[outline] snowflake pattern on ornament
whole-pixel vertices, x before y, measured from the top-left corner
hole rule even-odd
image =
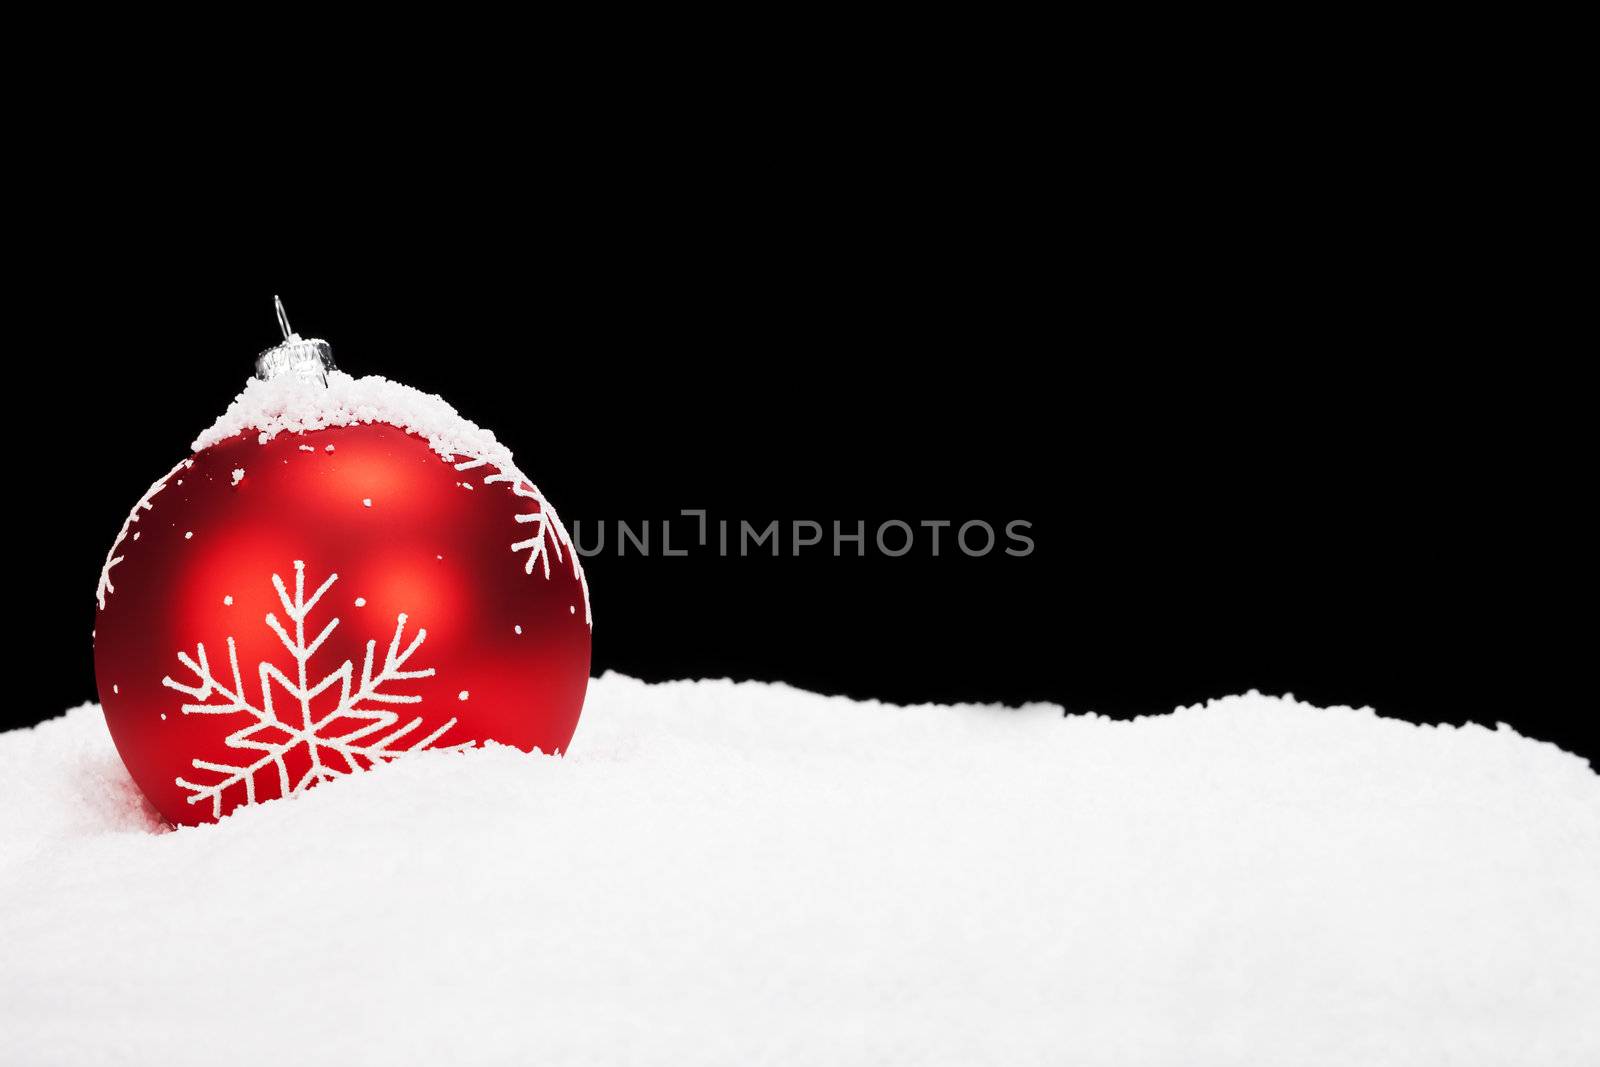
[[[153,498],[166,488],[168,481],[181,470],[192,468],[194,460],[190,458],[179,462],[165,475],[153,483],[126,518],[109,551],[100,576],[96,594],[99,608],[104,610],[107,596],[115,591],[110,572],[124,559],[116,553],[127,538],[133,524],[139,521],[141,511],[153,511]],[[134,533],[134,540],[138,539],[138,533]]]
[[[588,585],[578,554],[560,518],[531,480],[507,460],[497,462],[484,456],[458,452],[451,457],[455,471],[460,472],[486,467],[490,470],[483,480],[484,485],[506,483],[515,497],[532,501],[538,506],[536,511],[514,514],[516,523],[533,525],[532,536],[510,544],[513,553],[528,552],[524,573],[531,575],[536,567],[542,565],[543,576],[549,580],[551,570],[550,557],[553,552],[557,562],[565,562],[569,553],[572,570],[581,587],[585,605],[585,622],[592,625]]]
[[[179,651],[178,659],[199,682],[192,686],[164,676],[162,684],[194,699],[180,708],[184,715],[248,715],[251,721],[227,737],[227,747],[260,756],[232,765],[192,759],[192,767],[221,777],[204,783],[177,778],[175,783],[190,791],[189,804],[211,801],[213,817],[221,817],[224,792],[242,784],[246,803],[255,803],[257,775],[276,776],[281,796],[296,795],[314,784],[351,774],[422,750],[457,751],[475,745],[469,741],[433,749],[433,745],[459,721],[454,716],[408,747],[392,747],[422,727],[421,715],[400,725],[401,714],[378,705],[420,704],[422,697],[383,691],[390,683],[434,676],[434,668],[407,670],[406,665],[428,633],[421,628],[402,651],[407,614],[400,613],[383,665],[374,673],[377,641],[368,640],[358,682],[350,659],[315,683],[309,681],[308,663],[341,622],[335,617],[309,643],[306,638],[306,617],[339,577],[333,573],[307,599],[303,561],[296,561],[293,598],[276,572],[271,578],[293,632],[270,611],[264,618],[294,662],[293,677],[265,660],[258,664],[260,705],[248,701],[233,636],[227,639],[232,686],[214,677],[203,643],[197,644],[195,656]],[[298,746],[305,745],[310,767],[293,782],[285,758]],[[324,716],[313,714],[312,701],[338,683],[338,705]],[[273,701],[274,683],[292,698],[297,708],[280,714]]]

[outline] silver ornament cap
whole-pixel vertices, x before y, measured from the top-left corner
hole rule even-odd
[[[275,296],[274,301],[277,320],[283,336],[282,342],[259,353],[255,365],[255,376],[262,380],[270,380],[282,376],[291,376],[326,387],[328,373],[336,368],[329,343],[319,338],[304,338],[292,331],[280,298]]]

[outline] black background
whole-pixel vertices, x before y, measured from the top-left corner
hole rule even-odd
[[[1512,323],[1464,283],[1482,233],[1460,228],[1447,202],[1355,194],[1337,180],[1275,193],[1192,176],[1180,198],[1150,174],[1110,174],[1088,189],[1017,160],[1015,176],[975,182],[895,168],[665,182],[583,176],[533,199],[513,181],[458,181],[438,197],[354,185],[327,191],[329,203],[367,206],[361,227],[272,205],[208,234],[203,211],[168,202],[184,221],[125,202],[104,206],[91,223],[62,216],[23,312],[44,337],[19,384],[20,451],[49,464],[13,503],[30,579],[47,583],[28,650],[32,693],[5,708],[18,726],[94,697],[90,638],[99,565],[128,508],[228,403],[276,332],[270,298],[281,292],[297,330],[330,340],[343,370],[386,375],[439,394],[506,442],[569,524],[670,519],[691,507],[734,522],[948,520],[1029,521],[1036,550],[1027,558],[930,553],[925,538],[910,555],[644,558],[607,552],[587,561],[594,606],[594,666],[652,679],[732,675],[887,701],[1057,701],[1069,710],[1142,715],[1253,688],[1425,722],[1497,721],[1595,758],[1590,707],[1560,680],[1582,644],[1541,602],[1549,593],[1577,607],[1572,565],[1556,546],[1580,490],[1556,468],[1572,457],[1580,427],[1560,407],[1568,393],[1531,318]]]

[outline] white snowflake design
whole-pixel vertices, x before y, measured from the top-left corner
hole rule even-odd
[[[524,573],[531,575],[535,567],[542,564],[542,573],[547,580],[550,576],[550,557],[552,552],[558,562],[565,562],[570,557],[571,568],[581,587],[585,606],[585,623],[592,625],[588,585],[578,554],[558,515],[535,485],[505,458],[499,461],[469,453],[457,453],[451,457],[455,470],[459,472],[488,467],[490,472],[483,480],[484,485],[507,483],[515,497],[533,501],[539,506],[537,511],[515,514],[515,522],[533,525],[532,536],[511,545],[512,552],[528,551]]]
[[[377,705],[420,704],[422,697],[382,691],[391,683],[434,676],[434,668],[406,669],[408,662],[427,637],[421,628],[402,650],[407,615],[400,613],[383,665],[374,673],[376,640],[368,640],[358,682],[350,659],[315,683],[309,682],[308,663],[341,622],[335,617],[309,643],[306,638],[306,618],[339,576],[333,573],[307,599],[304,562],[296,560],[293,598],[277,573],[271,577],[292,631],[270,612],[264,618],[295,662],[293,677],[266,661],[258,664],[260,703],[252,704],[246,696],[234,638],[227,639],[231,686],[215,677],[203,643],[197,644],[194,657],[179,651],[178,659],[199,682],[190,686],[165,676],[162,684],[194,699],[180,708],[184,715],[247,715],[252,720],[228,736],[226,745],[247,754],[238,765],[193,759],[192,767],[220,777],[208,783],[177,778],[175,783],[189,791],[188,804],[210,801],[214,818],[221,816],[224,792],[242,784],[246,803],[255,803],[257,774],[276,775],[281,795],[296,795],[314,784],[366,770],[377,764],[427,749],[452,751],[473,747],[472,741],[432,749],[435,743],[459,721],[453,717],[407,747],[393,747],[423,727],[420,715],[400,725],[401,713]],[[293,782],[284,757],[303,744],[311,766]],[[311,702],[338,683],[338,706],[323,716],[314,715]],[[298,703],[298,717],[289,709],[282,718],[273,701],[273,682]]]
[[[125,558],[117,553],[130,531],[133,524],[139,521],[141,511],[153,511],[153,498],[166,487],[170,479],[181,470],[192,468],[194,463],[193,457],[179,462],[165,475],[153,483],[130,512],[108,552],[97,587],[97,598],[99,609],[105,609],[107,595],[116,591],[111,579],[111,570]]]

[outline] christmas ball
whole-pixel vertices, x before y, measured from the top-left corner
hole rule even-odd
[[[105,719],[129,773],[159,811],[175,825],[213,821],[243,804],[287,796],[415,754],[495,742],[548,753],[565,752],[577,725],[589,677],[590,617],[586,580],[575,550],[556,513],[493,436],[465,420],[440,399],[380,378],[355,379],[329,368],[324,353],[314,369],[288,358],[289,371],[251,382],[222,418],[195,442],[195,453],[154,484],[131,512],[101,571],[94,662]]]

